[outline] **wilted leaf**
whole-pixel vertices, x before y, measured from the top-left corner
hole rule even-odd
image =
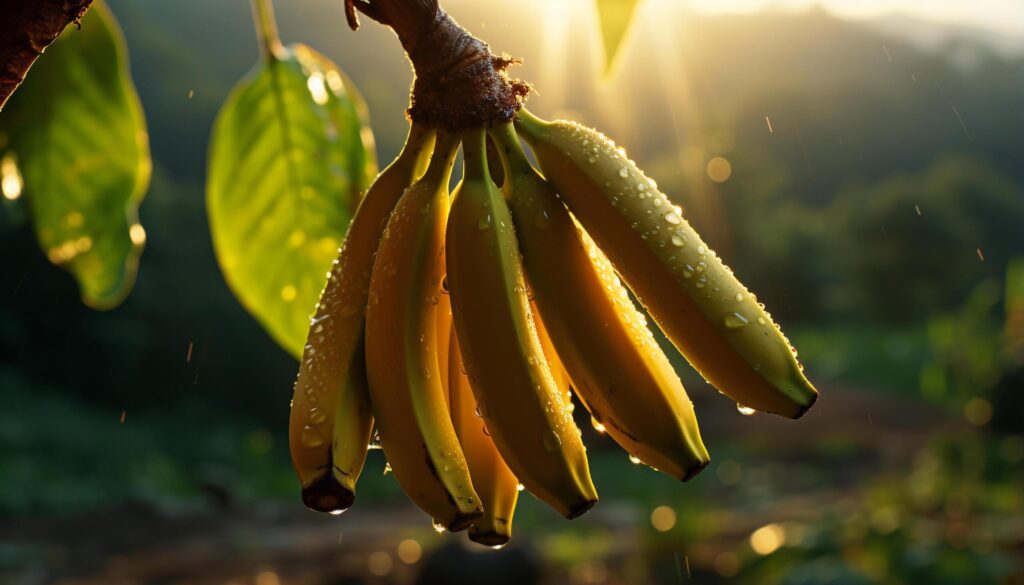
[[[302,354],[311,314],[361,194],[376,171],[374,149],[362,97],[334,63],[305,45],[294,45],[269,57],[235,88],[218,116],[211,140],[207,188],[210,223],[218,259],[229,285],[244,306],[285,349],[297,356]]]
[[[599,21],[603,43],[605,59],[605,73],[610,72],[635,13],[640,0],[596,0]]]
[[[83,17],[80,30],[71,24],[39,59],[0,116],[0,170],[4,196],[11,200],[23,195],[28,201],[38,240],[51,261],[69,270],[79,282],[84,303],[96,308],[110,308],[120,303],[132,286],[146,234],[137,219],[137,208],[148,185],[151,164],[144,119],[137,95],[130,78],[122,33],[107,7],[98,2]]]

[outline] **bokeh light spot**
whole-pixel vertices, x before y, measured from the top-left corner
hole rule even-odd
[[[769,524],[758,529],[751,534],[750,539],[751,548],[758,554],[763,556],[768,555],[776,551],[784,544],[785,538],[785,533],[781,526],[774,524]]]
[[[393,567],[393,561],[391,555],[383,551],[376,551],[368,556],[367,560],[369,572],[377,576],[385,576],[389,574]]]
[[[991,404],[986,398],[975,397],[968,401],[964,407],[964,416],[969,423],[976,426],[984,426],[991,420],[993,412]]]
[[[676,511],[668,506],[658,506],[651,512],[650,521],[655,530],[662,532],[666,532],[670,530],[676,525],[677,519]]]
[[[708,177],[713,181],[717,183],[722,183],[726,181],[731,177],[732,169],[730,162],[726,159],[722,157],[715,157],[708,162],[706,169]]]
[[[406,564],[413,564],[419,561],[422,555],[422,549],[418,541],[414,539],[407,539],[400,542],[397,548],[397,554],[400,560]]]

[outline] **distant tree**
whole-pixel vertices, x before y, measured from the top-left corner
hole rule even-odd
[[[845,188],[829,210],[828,232],[838,238],[838,256],[845,283],[860,295],[859,303],[877,316],[906,321],[957,306],[973,286],[987,276],[1000,276],[1010,257],[1024,251],[1024,240],[1018,236],[1024,222],[1024,202],[1019,187],[983,163],[965,158],[943,158],[922,173],[892,177],[874,186]]]

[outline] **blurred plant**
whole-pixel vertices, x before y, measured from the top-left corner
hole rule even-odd
[[[1022,326],[1024,307],[1024,258],[1015,258],[1008,263],[1003,287],[997,279],[987,279],[976,285],[962,306],[953,312],[933,317],[927,322],[929,357],[920,370],[920,387],[923,395],[930,399],[962,405],[967,422],[984,427],[1000,411],[997,418],[1012,423],[998,425],[1015,429],[1020,427],[1008,413],[1021,405],[1019,381],[1023,355]],[[996,409],[994,402],[1002,406]]]
[[[139,100],[128,70],[127,53],[118,23],[104,4],[99,2],[82,17],[78,26],[70,26],[53,43],[0,115],[0,185],[5,204],[27,198],[38,242],[51,262],[70,271],[78,282],[84,303],[105,310],[120,304],[133,286],[138,262],[147,235],[137,218],[137,209],[147,189],[151,167],[148,138]]]

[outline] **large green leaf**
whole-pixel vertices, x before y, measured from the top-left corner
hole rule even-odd
[[[234,89],[218,116],[211,140],[207,188],[210,223],[217,255],[227,282],[244,306],[285,349],[297,356],[301,356],[311,314],[363,190],[376,173],[374,149],[362,98],[335,64],[305,45],[294,45],[277,49]]]
[[[605,72],[609,73],[621,48],[624,39],[634,16],[640,0],[596,0],[599,21],[603,43],[605,59]]]
[[[108,8],[97,2],[81,20],[81,29],[71,24],[32,67],[25,81],[0,114],[0,165],[5,197],[12,200],[23,194],[28,201],[37,238],[50,260],[70,271],[77,278],[85,304],[102,309],[118,305],[131,288],[146,235],[137,218],[137,209],[149,182],[151,164],[143,114],[129,74],[123,36]]]

